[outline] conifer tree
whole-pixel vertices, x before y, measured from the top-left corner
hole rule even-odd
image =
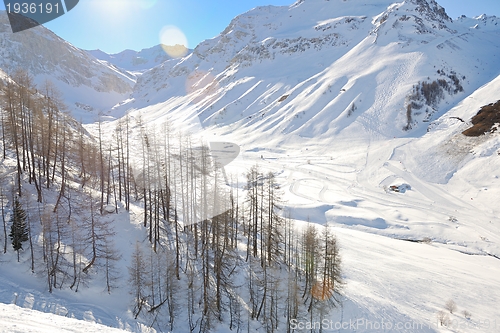
[[[23,249],[22,243],[28,240],[28,232],[26,220],[26,213],[22,207],[17,197],[14,202],[13,212],[11,219],[11,231],[9,235],[12,242],[13,249],[17,251],[18,259],[19,263],[19,250]]]

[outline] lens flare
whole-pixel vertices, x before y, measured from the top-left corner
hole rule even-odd
[[[160,32],[160,42],[164,50],[170,57],[174,58],[178,58],[182,57],[186,55],[188,51],[188,42],[186,37],[182,31],[178,28],[170,25],[171,26],[165,26]]]
[[[189,75],[186,80],[185,85],[186,95],[193,94],[193,103],[197,103],[209,96],[213,96],[217,93],[219,88],[219,84],[216,78],[209,72],[201,70],[196,70]]]

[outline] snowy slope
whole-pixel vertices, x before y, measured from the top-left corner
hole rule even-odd
[[[144,235],[140,219],[142,211],[139,207],[133,206],[128,213],[121,206],[118,214],[105,217],[107,223],[115,229],[116,233],[114,241],[117,245],[117,249],[122,259],[117,262],[117,281],[112,293],[108,293],[100,271],[90,272],[86,278],[90,279],[91,283],[83,282],[74,287],[55,288],[49,293],[46,280],[43,276],[43,259],[36,262],[35,274],[31,270],[28,247],[22,252],[18,263],[16,254],[8,240],[7,252],[0,254],[0,332],[46,332],[55,326],[60,326],[58,331],[77,332],[118,332],[118,329],[131,332],[149,333],[154,332],[143,323],[134,319],[130,308],[131,302],[128,275],[131,254],[135,243],[144,239]],[[1,185],[4,190],[10,188],[8,182],[12,176],[12,159],[8,158],[0,163]],[[43,242],[43,236],[40,232],[41,224],[35,223],[32,230],[37,249]],[[24,199],[29,202],[27,211],[33,218],[37,213],[39,206],[29,199]],[[44,199],[46,203],[54,202],[56,192],[47,189]],[[85,195],[75,190],[73,199],[80,200]],[[29,193],[35,189],[26,182],[24,189],[25,193]],[[75,213],[75,219],[84,217]],[[2,245],[5,240],[2,233],[1,237]],[[5,219],[10,220],[8,211]],[[88,206],[83,213],[88,214]],[[4,204],[10,199],[4,198]],[[21,307],[30,311],[16,308]],[[38,314],[43,311],[46,315]],[[111,327],[118,328],[114,331]]]
[[[91,322],[67,318],[60,316],[48,314],[19,307],[13,304],[8,305],[0,303],[1,321],[0,332],[5,333],[12,333],[16,332],[23,333],[39,333],[68,332],[96,332],[107,332],[111,333],[116,332],[125,332],[125,331],[108,327]]]
[[[108,54],[100,50],[92,50],[86,51],[96,58],[100,60],[105,61],[129,72],[140,73],[150,69],[168,60],[172,59],[164,50],[160,44],[153,47],[140,50],[142,51],[126,50],[116,54]],[[189,50],[190,53],[193,50]]]
[[[6,13],[3,10],[0,14],[0,68],[5,72],[12,75],[18,68],[28,71],[34,78],[36,85],[42,85],[47,80],[51,80],[61,92],[63,99],[75,118],[87,122],[92,122],[96,120],[99,112],[107,110],[128,97],[135,82],[135,77],[121,70],[103,63],[55,35],[49,30],[41,26],[18,33],[12,33]]]

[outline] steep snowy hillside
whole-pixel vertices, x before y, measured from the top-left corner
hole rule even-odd
[[[100,50],[94,50],[86,51],[98,59],[107,62],[127,71],[134,72],[143,72],[152,68],[172,58],[166,53],[161,45],[158,45],[153,47],[144,49],[140,51],[126,50],[116,54],[108,54]],[[189,49],[189,53],[193,52]]]
[[[36,84],[41,85],[47,80],[51,80],[61,92],[65,102],[76,119],[81,119],[85,122],[95,121],[99,112],[107,110],[119,102],[127,98],[131,94],[135,78],[123,71],[103,63],[58,37],[49,30],[41,26],[18,33],[12,33],[6,13],[3,10],[0,14],[0,67],[4,72],[11,74],[18,69],[22,69],[30,73],[34,78]]]

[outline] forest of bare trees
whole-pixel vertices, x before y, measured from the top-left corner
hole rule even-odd
[[[26,214],[28,240],[23,249],[32,272],[46,281],[47,290],[68,288],[79,292],[92,283],[100,283],[109,294],[119,285],[129,285],[131,301],[130,307],[135,318],[162,331],[188,326],[190,331],[207,332],[222,324],[237,332],[259,329],[269,332],[289,331],[291,319],[321,319],[332,309],[339,306],[342,285],[339,246],[329,227],[310,224],[296,227],[284,209],[283,194],[274,174],[255,165],[245,173],[246,183],[239,186],[238,175],[230,176],[212,158],[208,146],[191,135],[174,130],[169,121],[157,127],[145,124],[140,118],[125,117],[118,121],[112,133],[104,134],[102,122],[96,124],[96,136],[90,135],[83,126],[67,115],[61,97],[50,81],[38,88],[26,72],[18,71],[0,86],[3,172],[0,189],[4,253],[8,247],[7,234],[15,200],[19,200]],[[144,238],[137,240],[131,258],[124,258],[115,245],[116,221],[132,207],[140,207]],[[128,262],[128,272],[120,272],[117,268],[120,261]]]
[[[68,287],[78,292],[80,285],[87,285],[92,275],[86,274],[93,266],[104,267],[107,273],[113,271],[113,265],[120,257],[113,246],[113,228],[100,213],[101,200],[97,200],[99,193],[105,190],[97,184],[109,183],[109,169],[99,162],[104,154],[82,126],[67,114],[59,92],[49,80],[38,88],[28,73],[18,70],[1,84],[1,116],[3,169],[0,192],[2,219],[5,231],[9,221],[7,217],[12,211],[14,202],[19,201],[26,214],[28,243],[23,249],[29,249],[31,271],[45,279],[49,293],[55,288]],[[110,273],[107,280],[109,291],[114,277]],[[8,239],[4,237],[4,253],[6,253]]]

